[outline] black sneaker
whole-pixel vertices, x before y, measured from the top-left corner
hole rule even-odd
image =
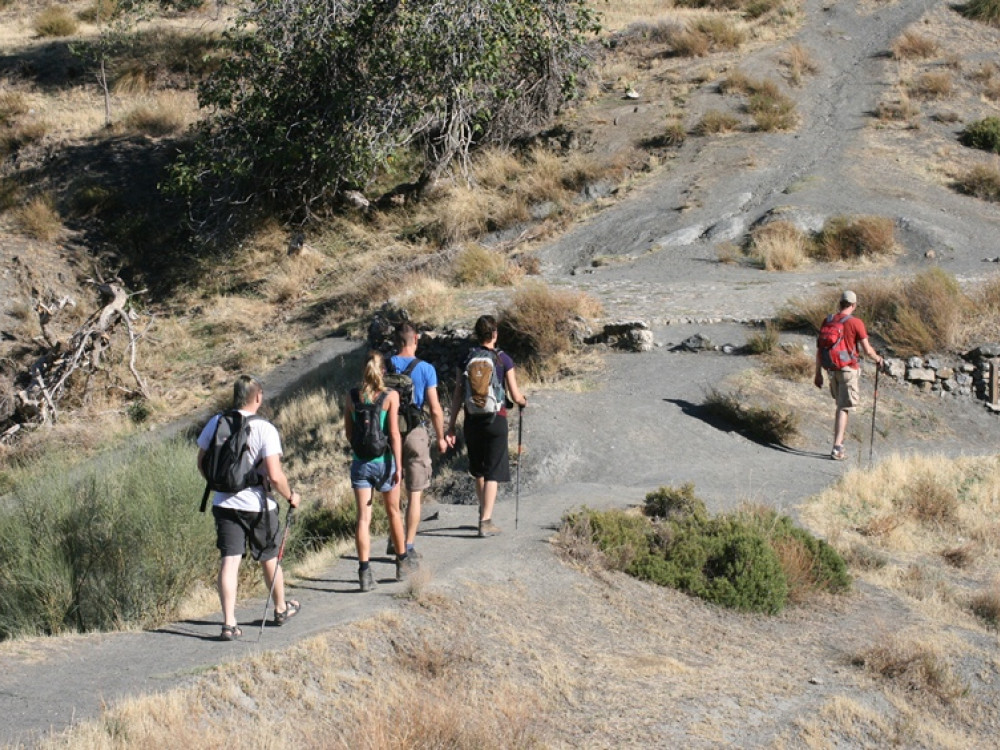
[[[359,580],[361,592],[368,592],[374,589],[375,585],[373,574],[370,568],[368,568],[359,572]]]
[[[424,558],[421,553],[417,551],[415,547],[410,547],[407,551],[407,557],[418,561]]]
[[[417,561],[408,554],[405,558],[396,560],[396,580],[401,581],[405,580],[419,569]]]

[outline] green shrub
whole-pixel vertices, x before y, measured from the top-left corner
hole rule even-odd
[[[960,142],[967,147],[974,148],[994,153],[1000,153],[1000,118],[992,116],[970,123],[959,136]]]
[[[643,516],[619,510],[596,511],[585,508],[564,517],[564,539],[586,539],[601,552],[608,566],[660,585],[675,588],[716,604],[745,611],[778,613],[791,598],[797,601],[818,590],[841,592],[849,589],[850,581],[844,562],[833,548],[769,509],[711,517],[689,483],[680,488],[662,487],[646,496]]]
[[[959,10],[966,18],[984,23],[996,27],[1000,27],[1000,0],[968,0],[970,1],[960,6]]]
[[[11,500],[0,515],[0,640],[19,635],[114,629],[124,625],[149,625],[169,618],[179,601],[195,581],[211,582],[216,564],[212,521],[194,508],[205,484],[195,469],[190,444],[177,441],[158,446],[134,446],[119,458],[108,457],[86,467],[52,466],[15,479]]]

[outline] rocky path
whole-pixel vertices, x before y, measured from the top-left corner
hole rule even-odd
[[[778,275],[716,260],[717,243],[736,240],[757,221],[778,208],[808,224],[838,213],[873,213],[895,217],[907,249],[901,269],[920,268],[929,245],[947,249],[938,259],[947,270],[968,276],[978,274],[981,249],[998,235],[998,214],[935,185],[897,182],[898,173],[864,164],[867,118],[887,84],[883,54],[894,37],[926,11],[924,0],[903,0],[866,9],[851,1],[827,5],[808,0],[799,39],[822,67],[795,95],[803,123],[795,133],[745,134],[709,140],[690,138],[673,167],[622,202],[578,226],[541,252],[548,280],[592,292],[604,302],[608,317],[648,320],[659,343],[676,342],[709,326],[713,339],[739,344],[747,331],[734,322],[768,317],[789,297],[810,295],[822,284],[846,284],[872,273],[900,272],[896,269],[817,269]],[[525,419],[526,454],[519,505],[515,508],[511,487],[500,499],[496,519],[506,532],[493,540],[476,540],[473,534],[474,508],[438,505],[438,518],[425,524],[420,540],[431,585],[448,589],[468,581],[515,582],[524,586],[566,585],[561,580],[537,575],[553,559],[546,541],[568,507],[637,504],[649,489],[691,481],[715,511],[751,498],[790,511],[804,498],[833,482],[849,466],[827,460],[827,421],[806,425],[802,448],[791,451],[765,447],[713,425],[697,409],[706,389],[748,367],[746,359],[718,354],[680,355],[663,346],[646,355],[609,354],[601,370],[588,374],[582,392],[535,389]],[[203,669],[264,649],[279,649],[304,637],[399,606],[388,559],[376,563],[382,586],[371,596],[356,595],[355,561],[348,557],[318,577],[297,582],[293,595],[306,606],[286,628],[268,628],[256,644],[262,600],[248,602],[238,615],[249,637],[236,644],[219,643],[217,617],[173,623],[155,631],[94,635],[4,644],[0,691],[0,743],[31,742],[42,733],[99,715],[102,705],[134,695],[189,683]],[[995,431],[995,419],[970,407],[956,416],[964,427],[880,446],[880,450],[922,448],[951,453],[978,452]],[[287,388],[302,387],[312,370],[332,366],[352,348],[349,343],[327,341],[324,348],[286,366],[278,378]],[[740,65],[752,75],[774,73],[775,52],[767,49]],[[719,95],[710,85],[696,96],[700,106],[718,107]],[[612,261],[592,268],[597,256]]]

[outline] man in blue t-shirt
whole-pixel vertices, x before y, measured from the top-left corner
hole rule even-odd
[[[430,448],[430,438],[425,417],[418,424],[403,435],[402,457],[404,484],[408,499],[405,519],[406,535],[406,554],[420,557],[413,547],[421,516],[421,500],[423,491],[429,486],[432,475],[432,466]],[[443,411],[437,393],[438,379],[436,369],[426,361],[419,360],[410,374],[413,384],[413,403],[425,414],[429,411],[439,450],[443,455],[449,446],[445,439]],[[396,328],[396,339],[398,353],[390,359],[393,372],[402,373],[416,358],[419,335],[416,329],[410,322],[405,321]],[[401,413],[405,405],[400,406]]]

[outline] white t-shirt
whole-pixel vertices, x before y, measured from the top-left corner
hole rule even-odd
[[[269,456],[282,454],[280,438],[276,428],[269,422],[263,419],[256,419],[250,422],[250,432],[247,443],[247,450],[251,463],[256,466],[259,461],[259,473],[266,477],[266,470],[263,460]],[[262,504],[265,494],[262,486],[255,486],[233,493],[215,492],[213,496],[213,506],[245,511],[258,512],[262,510]],[[207,450],[210,445],[221,414],[217,414],[210,419],[196,441],[200,449]],[[277,503],[268,496],[268,509],[277,509]],[[245,416],[250,416],[249,412],[239,410]]]

